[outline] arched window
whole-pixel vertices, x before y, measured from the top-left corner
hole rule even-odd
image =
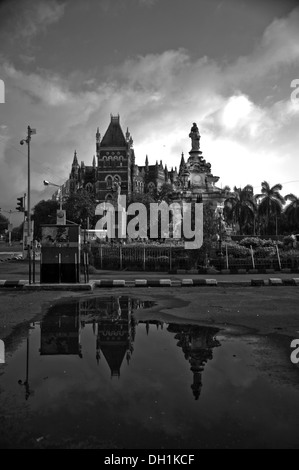
[[[119,183],[121,183],[121,177],[119,175],[115,175],[114,178],[114,182]]]
[[[112,181],[113,183],[112,175],[111,177],[110,175],[106,177],[106,186],[108,189],[112,188]]]
[[[148,185],[148,189],[150,193],[151,192],[154,191],[155,187],[155,184],[152,182],[151,181]]]
[[[110,202],[114,199],[113,198],[112,194],[108,193],[107,195],[106,193],[105,200],[106,202]]]
[[[85,187],[86,191],[90,193],[93,192],[93,187],[92,183],[88,182],[90,183],[87,183]]]

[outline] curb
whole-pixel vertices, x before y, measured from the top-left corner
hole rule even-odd
[[[92,282],[84,284],[70,284],[66,283],[56,284],[40,284],[38,283],[34,284],[30,284],[27,282],[23,287],[24,290],[36,291],[40,291],[44,290],[51,291],[51,290],[56,291],[90,291],[94,289],[94,282]]]
[[[16,281],[8,280],[0,280],[0,288],[3,287],[17,288],[22,288],[29,282],[26,280],[20,280]]]
[[[23,255],[13,255],[15,256],[5,257],[7,258],[2,258],[0,259],[0,263],[3,262],[15,260],[23,260]]]
[[[279,278],[257,279],[234,281],[228,281],[212,279],[186,279],[157,279],[149,280],[145,279],[125,280],[118,279],[112,280],[107,279],[93,280],[88,283],[78,283],[73,284],[69,283],[53,284],[43,284],[37,283],[29,285],[28,280],[20,280],[16,281],[10,280],[0,280],[0,288],[17,288],[27,290],[62,290],[81,291],[92,290],[96,287],[102,288],[125,287],[188,287],[192,286],[197,287],[211,287],[215,286],[222,287],[237,287],[282,286],[299,286],[299,278],[291,278],[283,279]]]
[[[95,287],[121,287],[119,286],[128,287],[172,287],[195,286],[217,286],[217,279],[184,279],[180,280],[174,279],[175,280],[167,279],[148,280],[144,279],[137,279],[129,281],[121,280],[97,280],[93,281]]]

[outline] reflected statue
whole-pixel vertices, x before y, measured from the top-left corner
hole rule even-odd
[[[183,350],[185,359],[190,363],[190,369],[193,373],[193,382],[191,386],[192,392],[195,400],[198,400],[200,396],[202,388],[202,375],[206,363],[213,358],[212,348],[220,346],[220,342],[215,337],[219,330],[215,328],[198,326],[199,325],[191,325],[169,324],[167,331],[176,332],[175,337],[178,341],[177,345]]]

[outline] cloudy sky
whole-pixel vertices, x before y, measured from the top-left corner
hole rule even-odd
[[[299,8],[296,1],[258,0],[11,0],[0,2],[0,78],[5,82],[5,103],[0,103],[0,208],[15,209],[17,198],[27,191],[27,149],[18,143],[25,137],[28,124],[38,131],[32,139],[31,171],[32,203],[49,198],[55,188],[45,188],[42,183],[45,178],[59,185],[67,179],[75,148],[79,159],[90,166],[95,150],[95,133],[98,125],[103,136],[110,121],[110,114],[119,114],[123,131],[128,127],[133,137],[137,163],[143,165],[147,153],[151,164],[162,159],[171,168],[179,165],[181,152],[187,157],[192,145],[188,136],[193,122],[197,122],[201,135],[201,148],[207,161],[211,162],[213,174],[220,177],[219,185],[240,186],[251,184],[260,192],[260,184],[264,179],[271,185],[282,183],[282,195],[292,192],[299,196],[299,100],[291,100],[291,82],[299,77]],[[21,221],[21,214],[17,214],[16,222]]]

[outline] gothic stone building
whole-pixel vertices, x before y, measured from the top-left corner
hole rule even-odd
[[[74,156],[70,176],[62,189],[64,196],[76,192],[82,188],[94,194],[96,199],[100,202],[113,200],[118,187],[121,194],[126,195],[128,202],[135,193],[142,194],[158,190],[166,183],[172,186],[174,200],[212,201],[215,208],[224,200],[224,192],[214,184],[220,179],[211,174],[211,165],[204,160],[199,144],[200,136],[196,123],[194,123],[189,136],[193,144],[186,163],[182,153],[179,170],[173,168],[169,171],[162,161],[153,165],[149,165],[147,155],[144,166],[136,165],[132,137],[128,129],[124,135],[120,122],[120,116],[111,116],[111,121],[102,139],[98,128],[96,134],[96,157],[94,156],[91,166],[86,166],[83,161],[79,164],[76,150]]]

